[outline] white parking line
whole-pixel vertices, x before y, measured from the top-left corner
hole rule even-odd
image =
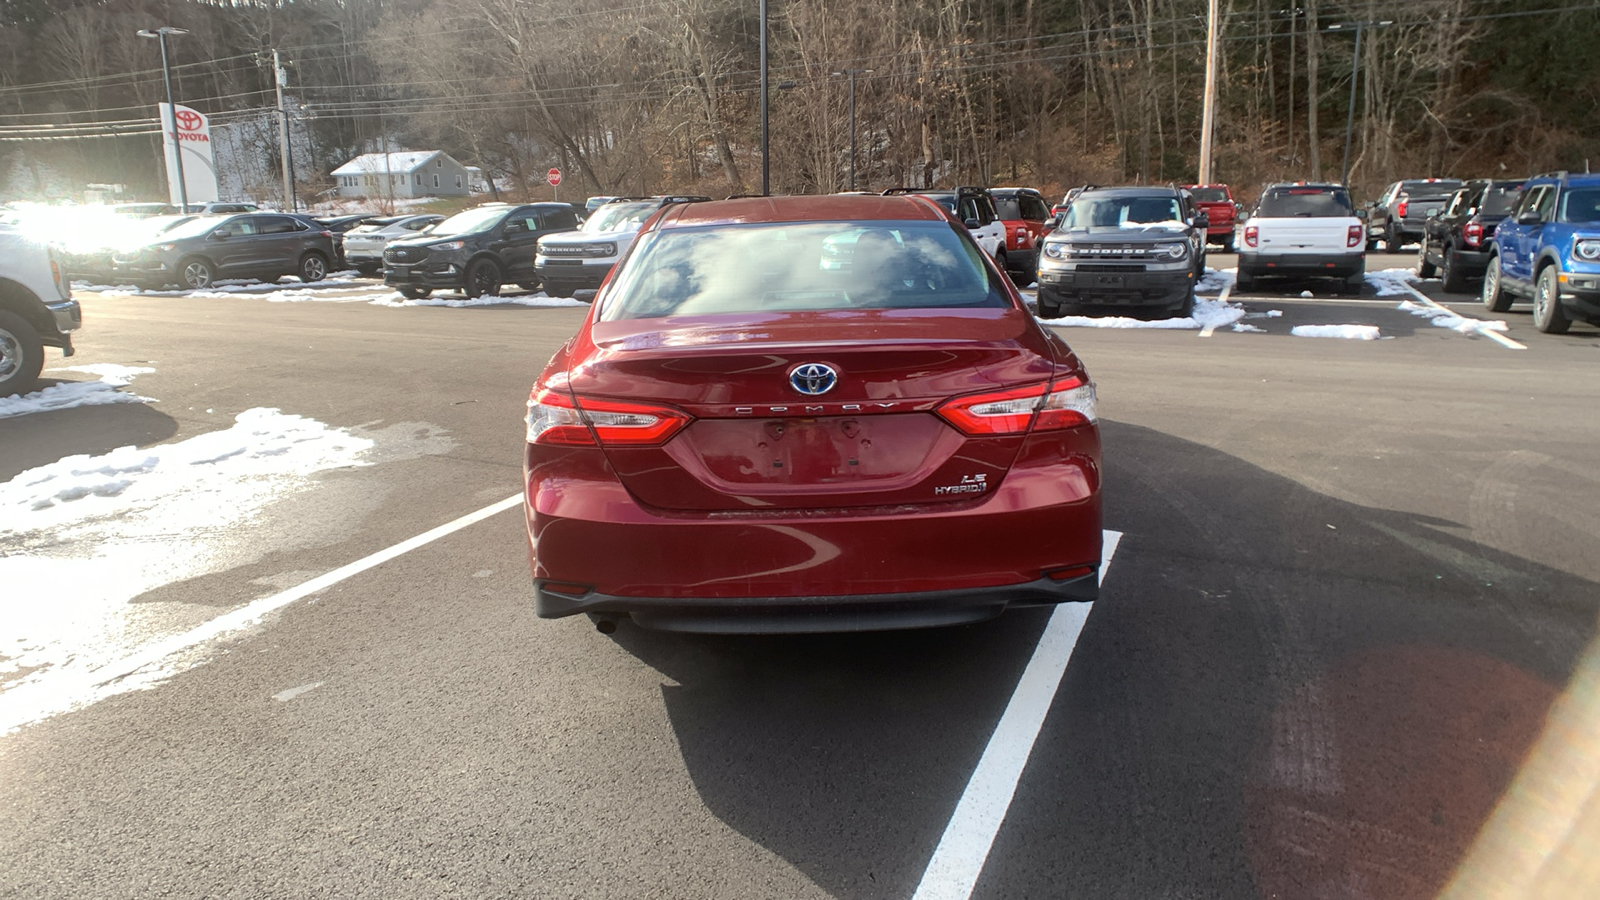
[[[1486,337],[1510,349],[1526,350],[1527,346],[1502,334],[1483,328],[1477,328],[1473,333]],[[1457,315],[1454,311],[1432,299],[1409,285],[1406,285],[1406,289],[1424,304],[1432,308]]]
[[[1092,604],[1067,603],[1056,606],[1003,714],[982,755],[913,896],[913,900],[966,900],[970,897],[1015,792],[1016,787],[1051,704]],[[1099,578],[1101,584],[1120,539],[1121,532],[1105,531]]]
[[[1234,283],[1230,280],[1225,286],[1217,298],[1218,302],[1225,304],[1227,303],[1233,289]],[[1204,338],[1212,336],[1216,327],[1216,323],[1209,323],[1200,331],[1198,336]]]
[[[147,644],[117,660],[87,672],[65,671],[0,692],[0,735],[60,713],[85,707],[108,697],[151,685],[128,677],[153,667],[160,673],[156,682],[199,663],[194,661],[165,672],[160,667],[173,662],[173,658],[204,643],[257,624],[266,615],[363,572],[522,503],[521,493],[439,526],[281,592],[257,600],[182,633]]]

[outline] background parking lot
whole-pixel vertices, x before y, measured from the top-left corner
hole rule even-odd
[[[0,418],[0,481],[75,454],[177,444],[230,428],[246,410],[273,409],[336,429],[357,456],[290,477],[248,518],[175,544],[143,531],[151,554],[192,554],[127,605],[139,614],[105,626],[73,658],[32,670],[50,648],[0,649],[0,713],[13,714],[29,684],[53,685],[62,700],[0,739],[0,883],[19,896],[212,895],[694,897],[937,897],[926,868],[1041,636],[1049,610],[1019,610],[978,626],[890,634],[749,638],[596,631],[583,617],[545,622],[533,616],[522,520],[509,506],[277,609],[256,624],[177,648],[157,664],[88,691],[55,676],[105,665],[514,496],[521,490],[522,415],[530,381],[586,313],[578,304],[394,306],[381,285],[355,280],[315,289],[344,303],[256,290],[207,294],[79,291],[88,325],[48,382],[93,382],[85,364],[148,368],[117,391],[151,399]],[[1538,334],[1522,304],[1499,316],[1423,281],[1423,293],[1464,316],[1506,322],[1505,343],[1397,307],[1415,297],[1254,292],[1229,296],[1256,330],[1059,327],[1099,384],[1105,451],[1106,526],[1123,534],[971,895],[1022,897],[1432,896],[1450,877],[1510,782],[1595,635],[1600,511],[1594,508],[1598,330]],[[1295,337],[1307,325],[1375,325],[1380,340]],[[111,495],[94,525],[114,535],[133,514]],[[31,507],[0,507],[0,535],[26,526]],[[1372,255],[1368,270],[1406,267],[1415,257]],[[75,549],[31,544],[44,558]]]

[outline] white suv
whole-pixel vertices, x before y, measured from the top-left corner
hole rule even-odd
[[[1254,212],[1236,226],[1237,275],[1236,286],[1239,291],[1252,290],[1259,277],[1325,277],[1342,279],[1345,290],[1359,293],[1364,278],[1366,241],[1365,214],[1354,211],[1345,185],[1322,183],[1272,184],[1264,188]]]
[[[45,346],[59,347],[66,356],[74,355],[70,333],[81,326],[81,308],[71,297],[68,275],[53,249],[29,238],[15,225],[0,224],[0,397],[31,391],[42,368]]]
[[[642,224],[661,207],[672,203],[704,201],[711,198],[699,196],[664,196],[640,198],[614,198],[595,209],[579,230],[546,236],[539,239],[535,264],[544,291],[551,296],[572,297],[578,290],[597,290],[620,257],[630,246]]]
[[[1006,239],[1005,225],[1000,220],[987,190],[973,187],[959,187],[952,189],[926,189],[894,188],[884,191],[885,195],[913,194],[927,197],[945,206],[957,219],[965,224],[975,242],[997,262],[1002,270],[1009,270],[1005,249]]]

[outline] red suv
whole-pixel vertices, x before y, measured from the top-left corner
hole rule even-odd
[[[997,215],[1005,230],[1005,244],[1008,273],[1017,285],[1026,286],[1034,280],[1037,267],[1038,244],[1050,230],[1044,223],[1050,216],[1050,208],[1039,191],[1028,188],[991,188],[990,193]]]
[[[1224,184],[1184,185],[1185,189],[1191,193],[1195,207],[1206,214],[1210,224],[1207,230],[1207,243],[1219,245],[1224,252],[1232,252],[1234,248],[1234,228],[1239,206],[1232,198],[1229,187]]]

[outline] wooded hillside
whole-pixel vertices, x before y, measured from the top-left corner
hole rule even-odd
[[[0,0],[0,173],[46,170],[75,183],[121,181],[159,195],[154,109],[163,92],[157,42],[135,36],[138,29],[170,24],[192,32],[171,40],[177,101],[204,110],[219,124],[261,119],[274,104],[271,70],[260,55],[276,47],[290,64],[287,93],[314,152],[297,167],[307,187],[328,184],[327,171],[363,149],[439,148],[489,171],[507,196],[548,196],[542,173],[558,164],[577,193],[695,190],[716,195],[760,190],[757,0],[196,0]],[[1192,180],[1196,170],[1205,50],[1206,0],[770,0],[771,180],[775,193],[845,189],[851,168],[847,70],[855,69],[857,165],[859,185],[1029,184],[1050,190],[1082,182]],[[1356,23],[1391,23],[1364,29],[1350,179],[1365,192],[1401,176],[1519,174],[1600,162],[1600,74],[1588,55],[1600,40],[1600,4],[1559,0],[1223,0],[1216,176],[1241,188],[1280,178],[1340,177]],[[275,175],[266,166],[256,181],[270,199]]]

